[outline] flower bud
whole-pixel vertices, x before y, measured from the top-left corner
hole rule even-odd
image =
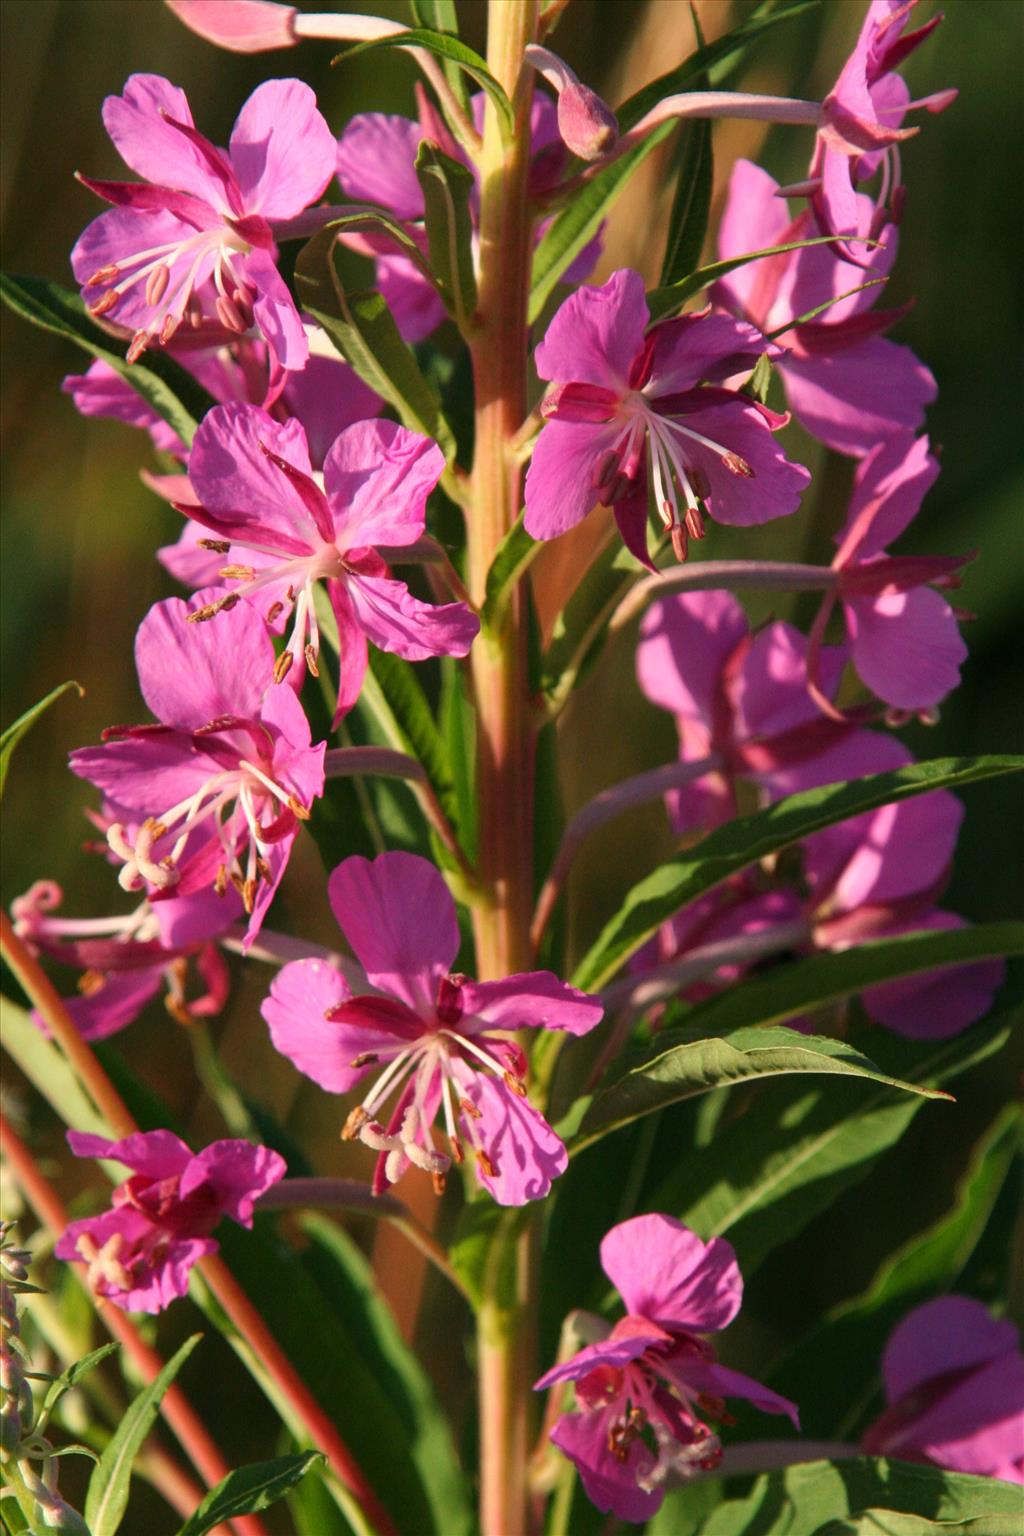
[[[170,9],[189,29],[218,46],[237,52],[258,52],[293,46],[297,41],[293,28],[296,8],[269,0],[165,0]]]
[[[576,81],[567,85],[559,95],[557,113],[560,136],[572,153],[587,161],[599,160],[613,148],[618,138],[618,124],[615,115],[603,100],[591,89],[580,82]]]

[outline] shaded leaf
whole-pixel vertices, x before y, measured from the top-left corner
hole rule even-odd
[[[489,71],[485,60],[456,36],[422,27],[416,28],[361,43],[337,55],[332,62],[336,64],[347,62],[357,56],[387,48],[422,48],[444,61],[456,66],[482,87],[497,110],[501,124],[503,137],[507,142],[514,130],[514,115],[511,102],[500,84]]]
[[[832,236],[812,238],[769,247],[725,260],[716,261],[694,271],[667,285],[650,290],[646,296],[652,323],[673,314],[681,308],[687,300],[730,272],[754,261],[810,247],[835,243]],[[819,307],[819,311],[826,308],[837,300],[829,300],[826,304]],[[796,322],[789,322],[787,329]]]
[[[35,724],[38,720],[58,699],[71,690],[77,690],[79,698],[85,697],[85,690],[77,681],[69,680],[59,685],[41,700],[31,707],[0,734],[0,795],[2,795],[5,784],[11,758],[16,747],[22,738]]]
[[[526,532],[521,513],[497,548],[486,578],[485,600],[481,612],[482,622],[493,631],[499,629],[513,588],[542,546]]]
[[[277,1501],[299,1482],[316,1463],[324,1463],[326,1459],[319,1451],[304,1451],[252,1464],[233,1471],[208,1492],[190,1518],[180,1528],[176,1536],[203,1536],[220,1523],[242,1515],[261,1511]]]
[[[477,302],[477,289],[472,245],[473,231],[470,202],[476,187],[475,179],[467,167],[444,153],[436,144],[425,140],[419,144],[415,167],[424,198],[425,220],[432,272],[446,308],[464,333],[468,331]]]

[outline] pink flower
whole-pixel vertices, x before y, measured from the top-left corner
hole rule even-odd
[[[887,1408],[864,1434],[862,1444],[866,1453],[931,1463],[951,1471],[996,1477],[1014,1483],[1024,1483],[1024,1361],[1016,1328],[1007,1320],[994,1320],[980,1301],[950,1294],[917,1307],[891,1332],[881,1361]]]
[[[774,350],[754,328],[723,315],[689,314],[647,329],[649,314],[640,273],[621,269],[600,288],[581,288],[558,309],[534,358],[540,377],[554,382],[541,409],[547,421],[537,440],[525,485],[525,526],[534,538],[550,539],[576,525],[598,502],[613,506],[626,546],[647,564],[647,499],[649,483],[660,520],[671,534],[678,558],[684,558],[688,535],[703,536],[702,503],[716,520],[745,526],[792,513],[810,477],[805,469],[787,461],[771,435],[785,420],[731,389],[707,387],[752,367],[760,355]]]
[[[463,163],[478,178],[478,169],[452,138],[444,122],[423,93],[418,93],[420,121],[381,113],[360,113],[350,120],[337,144],[337,177],[346,195],[358,201],[382,206],[400,219],[426,253],[423,193],[414,169],[418,148],[423,138],[436,142],[449,157]],[[403,337],[411,343],[424,339],[442,323],[447,313],[434,287],[409,257],[395,252],[390,242],[373,236],[351,236],[344,242],[376,258],[375,283],[386,299]],[[531,104],[531,190],[535,195],[555,185],[567,158],[559,135],[557,107],[550,97],[537,92]],[[601,249],[600,234],[586,245],[564,274],[564,282],[582,282],[594,266]],[[485,98],[482,92],[474,96],[470,105],[478,129],[482,128]],[[471,217],[476,217],[476,196],[471,203]],[[544,232],[546,221],[537,228],[538,239]]]
[[[728,592],[713,591],[673,594],[649,606],[642,621],[636,661],[639,686],[650,701],[674,714],[679,735],[679,757],[686,763],[713,756],[717,761],[705,776],[668,794],[669,817],[679,832],[715,826],[737,815],[736,782],[742,778],[754,778],[820,753],[854,729],[847,721],[825,722],[806,692],[806,640],[793,626],[775,621],[752,634],[742,604]],[[840,648],[827,648],[821,659],[830,687],[836,687],[845,657]]]
[[[298,80],[271,80],[258,87],[240,112],[225,153],[195,130],[185,93],[160,76],[137,74],[129,78],[123,96],[105,99],[104,124],[127,166],[145,180],[134,184],[83,179],[86,185],[116,206],[87,226],[72,252],[72,266],[92,313],[132,332],[129,362],[154,343],[166,346],[186,321],[195,338],[230,340],[255,328],[268,343],[276,371],[301,367],[309,352],[295,303],[277,269],[274,229],[320,198],[334,172],[334,140],[309,87]]]
[[[95,1294],[126,1310],[156,1313],[187,1292],[189,1271],[202,1258],[219,1248],[211,1234],[224,1216],[250,1229],[253,1221],[253,1202],[286,1173],[286,1164],[277,1153],[241,1140],[221,1140],[196,1155],[170,1131],[158,1130],[114,1141],[69,1130],[67,1139],[75,1156],[113,1159],[134,1170],[133,1176],[114,1191],[112,1210],[71,1223],[54,1248],[58,1258],[87,1265],[86,1281]]]
[[[840,452],[861,458],[887,436],[921,427],[925,407],[937,397],[933,375],[909,349],[885,339],[882,333],[900,319],[903,311],[871,311],[880,290],[876,287],[840,300],[870,279],[887,276],[897,255],[897,231],[888,225],[882,233],[883,245],[866,251],[862,267],[841,258],[834,246],[815,247],[751,263],[721,278],[712,291],[715,302],[766,333],[777,333],[793,319],[834,298],[838,299],[815,321],[803,323],[781,336],[787,351],[775,361],[793,413],[810,434]],[[815,232],[809,212],[791,221],[775,180],[761,168],[742,158],[735,163],[719,234],[719,255],[723,259],[813,236]],[[861,194],[857,199],[867,220],[869,200]]]
[[[862,680],[879,697],[898,710],[929,711],[959,683],[959,669],[967,654],[952,608],[930,585],[958,586],[958,569],[972,557],[890,556],[885,547],[908,527],[939,470],[926,437],[915,439],[911,433],[902,433],[880,444],[858,466],[847,521],[837,540],[840,546],[832,564],[838,576],[837,586],[828,593],[812,631],[808,654],[808,674],[812,692],[826,713],[834,709],[817,686],[818,658],[823,633],[835,601],[841,602],[853,664]]]
[[[462,602],[436,606],[419,601],[390,572],[375,546],[405,547],[424,533],[426,502],[445,464],[435,443],[390,422],[366,421],[347,427],[335,440],[324,461],[324,490],[314,479],[305,433],[296,419],[282,425],[256,406],[226,405],[210,411],[195,434],[188,475],[199,505],[182,504],[180,510],[216,534],[222,554],[232,546],[269,553],[275,558],[257,574],[254,567],[230,566],[222,572],[243,582],[238,590],[207,605],[195,617],[205,620],[242,597],[270,587],[269,619],[294,599],[295,615],[290,641],[278,664],[279,678],[293,661],[316,668],[320,639],[314,608],[314,583],[324,578],[339,627],[341,666],[336,720],[357,700],[367,665],[367,641],[415,662],[436,655],[466,655],[480,628],[477,616]]]
[[[480,1182],[504,1206],[542,1198],[567,1164],[565,1147],[527,1097],[524,1054],[508,1032],[526,1028],[556,1029],[580,1036],[602,1019],[601,1003],[544,971],[515,975],[500,981],[476,982],[451,972],[460,944],[455,905],[441,876],[427,860],[401,852],[388,852],[371,861],[349,857],[330,875],[329,898],[337,920],[373,991],[355,997],[339,971],[316,959],[287,964],[276,976],[262,1010],[276,1048],[328,1092],[347,1093],[374,1067],[384,1067],[345,1124],[344,1138],[360,1140],[380,1153],[375,1182],[377,1193],[398,1180],[411,1164],[431,1173],[439,1190],[452,1161],[463,1163],[466,1143],[476,1155]],[[441,1111],[449,1152],[438,1151],[430,1128]],[[395,1100],[385,1123],[380,1117],[387,1101]]]
[[[612,1228],[601,1243],[601,1267],[624,1300],[628,1313],[612,1328],[593,1319],[606,1335],[547,1372],[536,1384],[537,1391],[571,1380],[576,1383],[577,1412],[561,1415],[550,1438],[577,1466],[587,1495],[599,1510],[638,1524],[653,1516],[663,1500],[666,1477],[689,1478],[719,1465],[721,1443],[704,1418],[730,1422],[723,1399],[728,1396],[744,1397],[765,1413],[786,1414],[799,1430],[797,1407],[751,1378],[719,1364],[704,1335],[724,1330],[740,1310],[743,1285],[732,1246],[719,1237],[706,1244],[679,1222],[660,1213],[635,1217]]]
[[[59,963],[84,969],[78,980],[78,994],[64,999],[64,1006],[85,1039],[102,1039],[127,1027],[165,986],[165,1008],[180,1024],[219,1014],[227,1000],[230,980],[227,966],[214,940],[232,926],[243,910],[241,900],[232,888],[219,898],[211,891],[154,902],[144,901],[130,913],[108,918],[79,919],[51,916],[63,901],[63,890],[53,881],[39,881],[10,905],[16,933],[33,951]],[[186,989],[189,960],[193,959],[205,992],[189,998]],[[47,1027],[40,1014],[33,1012],[33,1020],[44,1032]]]
[[[154,900],[212,889],[220,894],[234,883],[250,916],[247,942],[252,943],[283,874],[300,824],[309,817],[311,802],[324,791],[324,745],[311,746],[307,720],[291,689],[274,687],[273,645],[259,615],[244,602],[230,608],[217,633],[188,621],[209,595],[200,593],[191,605],[174,598],[153,606],[137,633],[135,653],[142,695],[159,724],[110,728],[101,747],[71,753],[72,771],[98,786],[126,816],[107,828],[107,842],[123,863],[118,880],[126,890],[146,890]]]
[[[903,30],[918,0],[871,0],[855,47],[822,107],[822,120],[810,169],[813,209],[822,234],[873,236],[901,205],[899,143],[919,130],[900,126],[907,112],[921,107],[931,113],[941,112],[956,99],[957,90],[944,90],[913,102],[896,68],[939,25],[941,13],[910,34]],[[879,172],[883,175],[876,206],[865,209],[856,196],[857,185]]]

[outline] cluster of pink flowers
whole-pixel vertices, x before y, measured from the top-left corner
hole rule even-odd
[[[138,75],[104,105],[104,124],[136,182],[82,181],[112,205],[77,240],[71,263],[92,316],[128,342],[128,362],[163,348],[216,400],[187,447],[113,370],[100,363],[64,383],[78,409],[142,427],[173,470],[146,478],[186,519],[180,540],[158,554],[192,595],[156,603],[139,626],[134,655],[148,722],[109,727],[100,745],[73,752],[71,770],[99,790],[98,847],[136,903],[129,915],[80,921],[59,915],[60,887],[41,881],[13,906],[17,931],[36,953],[85,973],[70,1012],[86,1039],[123,1029],[165,985],[169,1011],[182,1021],[219,1012],[228,994],[227,947],[282,962],[261,1009],[275,1048],[329,1094],[361,1093],[341,1132],[377,1152],[376,1194],[418,1168],[442,1191],[451,1166],[464,1164],[502,1206],[542,1199],[567,1165],[566,1147],[533,1101],[524,1031],[581,1036],[600,1024],[604,1005],[545,969],[475,982],[455,969],[461,943],[455,899],[430,862],[403,851],[344,859],[328,878],[327,897],[354,960],[336,961],[263,928],[297,840],[316,811],[332,761],[310,727],[309,692],[327,686],[335,727],[360,701],[372,646],[411,662],[469,655],[482,621],[443,561],[428,603],[391,569],[431,556],[427,505],[447,466],[436,442],[382,417],[383,401],[337,357],[278,271],[279,246],[326,224],[328,186],[383,211],[429,257],[416,149],[425,140],[479,173],[423,91],[417,121],[367,112],[334,135],[302,81],[273,79],[252,93],[222,150],[195,128],[185,93],[160,76]],[[754,631],[728,591],[679,592],[654,601],[643,618],[636,663],[641,691],[678,723],[680,761],[699,768],[667,801],[674,830],[688,840],[737,815],[741,791],[761,802],[910,763],[910,752],[882,727],[933,719],[967,655],[947,594],[968,557],[892,553],[940,471],[922,426],[936,383],[913,352],[883,335],[902,315],[873,305],[896,260],[904,116],[915,106],[938,112],[954,92],[912,103],[895,67],[936,24],[904,32],[914,1],[872,0],[853,54],[815,116],[807,181],[786,190],[746,160],[735,164],[720,233],[720,258],[817,240],[743,265],[715,282],[706,308],[655,320],[641,273],[623,269],[564,298],[532,353],[544,389],[525,487],[524,529],[538,541],[562,535],[598,507],[610,508],[628,550],[652,572],[722,523],[743,528],[796,514],[811,476],[778,445],[789,416],[768,408],[749,386],[762,359],[778,372],[792,414],[811,437],[853,460],[853,489],[809,637],[778,621]],[[636,1522],[656,1511],[668,1481],[717,1466],[726,1396],[798,1422],[795,1405],[719,1362],[709,1342],[738,1312],[743,1288],[734,1251],[654,1213],[613,1226],[601,1245],[601,1264],[628,1309],[615,1326],[592,1318],[588,1344],[536,1383],[576,1395],[551,1432],[599,1508]],[[939,905],[963,813],[956,799],[939,790],[814,833],[799,849],[799,864],[746,871],[687,908],[632,963],[642,973],[738,941],[684,996],[691,1001],[751,973],[763,954],[837,950],[867,939],[963,924]],[[219,1141],[196,1155],[167,1131],[112,1142],[72,1134],[75,1155],[116,1159],[134,1170],[106,1213],[71,1223],[56,1253],[84,1265],[92,1289],[126,1308],[155,1312],[183,1293],[222,1216],[251,1226],[253,1205],[286,1171],[278,1154],[239,1141]],[[919,1361],[898,1331],[883,1362],[891,1406],[869,1434],[870,1447],[1020,1478],[1012,1454],[954,1452],[952,1368],[962,1396],[1021,1392],[1001,1324],[979,1319],[962,1362]],[[550,205],[574,173],[569,148],[599,169],[635,141],[555,57],[536,50],[561,99],[538,92],[530,122],[530,194]],[[951,1036],[982,1016],[1003,976],[992,960],[871,988],[862,999],[869,1018],[909,1037]],[[384,232],[342,237],[375,262],[376,280],[406,341],[420,342],[446,319],[437,289]],[[177,0],[185,21],[231,47],[280,47],[296,41],[294,13],[271,5],[201,8]],[[580,285],[601,254],[597,236],[563,276]],[[338,669],[320,646],[329,625]],[[477,246],[479,185],[469,203]],[[807,200],[793,218],[785,194]]]

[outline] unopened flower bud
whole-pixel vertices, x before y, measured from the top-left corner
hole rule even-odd
[[[599,160],[614,147],[618,139],[618,124],[615,115],[603,100],[589,87],[583,84],[563,60],[549,50],[531,44],[526,50],[526,60],[545,77],[558,93],[557,118],[560,137],[572,153],[587,161]]]
[[[237,52],[257,52],[292,46],[298,41],[292,29],[296,8],[269,0],[165,0],[170,9],[189,29],[218,46]]]

